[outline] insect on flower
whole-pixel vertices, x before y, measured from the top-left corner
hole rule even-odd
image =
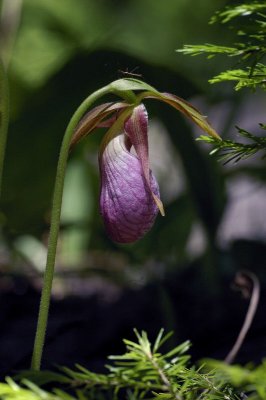
[[[130,71],[128,69],[124,70],[119,69],[118,72],[122,75],[128,77],[133,77],[142,78],[142,74],[134,72],[140,67],[136,67],[134,68]]]

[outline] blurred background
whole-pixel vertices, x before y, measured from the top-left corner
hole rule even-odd
[[[175,111],[160,103],[146,102],[150,120],[149,140],[152,169],[159,182],[166,211],[165,218],[158,216],[154,227],[143,239],[133,245],[117,245],[107,238],[99,212],[99,176],[97,155],[103,132],[91,136],[80,143],[70,155],[66,179],[56,271],[47,342],[44,355],[44,366],[50,368],[56,364],[72,366],[76,362],[95,369],[101,369],[107,355],[123,351],[120,339],[133,337],[133,328],[145,329],[153,339],[161,327],[174,331],[172,344],[188,339],[193,342],[192,355],[195,359],[208,356],[224,358],[232,346],[241,327],[248,305],[230,286],[237,270],[249,270],[257,275],[262,285],[262,295],[256,318],[238,358],[240,362],[259,361],[266,353],[265,328],[265,274],[266,236],[265,165],[259,158],[225,166],[209,155],[210,147],[195,141],[200,132]],[[235,124],[254,133],[265,114],[265,100],[260,92],[235,92],[230,84],[209,85],[208,79],[232,65],[233,61],[220,57],[208,61],[203,57],[189,57],[175,52],[186,44],[216,43],[231,46],[235,39],[235,34],[224,26],[208,24],[210,16],[230,2],[223,0],[198,0],[197,5],[190,0],[1,0],[0,34],[1,55],[8,69],[11,97],[11,120],[4,171],[4,182],[0,213],[1,228],[0,249],[0,374],[4,375],[29,366],[47,245],[51,199],[59,150],[65,127],[74,111],[86,96],[111,81],[133,73],[159,90],[174,93],[198,107],[223,137],[236,137]]]

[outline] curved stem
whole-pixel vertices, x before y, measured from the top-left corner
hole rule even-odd
[[[226,357],[224,361],[225,363],[230,364],[233,362],[241,347],[244,341],[252,323],[258,306],[260,295],[260,284],[258,279],[255,274],[248,271],[245,271],[238,273],[235,280],[238,286],[242,289],[243,293],[247,290],[248,280],[250,280],[253,286],[248,309],[245,318],[243,325],[240,331],[236,341],[234,345]]]
[[[9,95],[8,82],[7,75],[2,62],[0,58],[0,199],[1,197],[1,193],[3,174],[3,169],[5,153],[6,144],[8,131],[9,117]]]
[[[65,173],[70,145],[73,133],[78,123],[88,109],[97,99],[110,92],[109,85],[107,85],[94,93],[84,100],[82,104],[78,108],[72,117],[66,129],[61,148],[58,162],[51,213],[51,222],[48,246],[47,260],[42,291],[36,332],[32,358],[31,368],[38,371],[40,368],[46,330],[49,310],[52,285],[57,245],[58,236],[60,224],[60,219]]]

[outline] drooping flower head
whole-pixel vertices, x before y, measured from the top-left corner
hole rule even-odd
[[[145,107],[141,104],[133,109],[132,113],[129,118],[125,121],[122,131],[105,144],[99,158],[101,177],[100,207],[107,231],[109,235],[114,241],[122,243],[134,242],[143,236],[152,226],[158,212],[159,207],[163,210],[160,200],[159,189],[157,182],[149,167],[148,144],[148,116]],[[135,149],[136,155],[131,152],[132,147]]]
[[[72,142],[74,144],[97,127],[105,127],[109,128],[103,140],[99,154],[99,165],[101,178],[100,199],[100,210],[108,234],[112,240],[121,243],[129,243],[140,239],[152,226],[159,211],[164,216],[164,211],[160,196],[158,184],[150,168],[149,162],[148,137],[148,115],[145,107],[141,101],[146,98],[153,98],[166,102],[185,114],[210,135],[218,137],[217,133],[213,130],[206,120],[197,110],[184,100],[173,95],[160,93],[142,82],[135,80],[120,80],[113,83],[118,83],[118,87],[123,87],[125,81],[133,81],[133,89],[138,90],[144,88],[149,90],[142,93],[134,98],[134,104],[125,102],[105,103],[96,107],[84,116],[77,127]]]

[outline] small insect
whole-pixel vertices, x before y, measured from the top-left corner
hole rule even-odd
[[[142,75],[142,74],[137,73],[133,72],[135,71],[139,68],[138,66],[134,68],[130,71],[129,72],[128,68],[125,70],[118,70],[118,72],[124,76],[133,77],[140,77],[141,79]]]

